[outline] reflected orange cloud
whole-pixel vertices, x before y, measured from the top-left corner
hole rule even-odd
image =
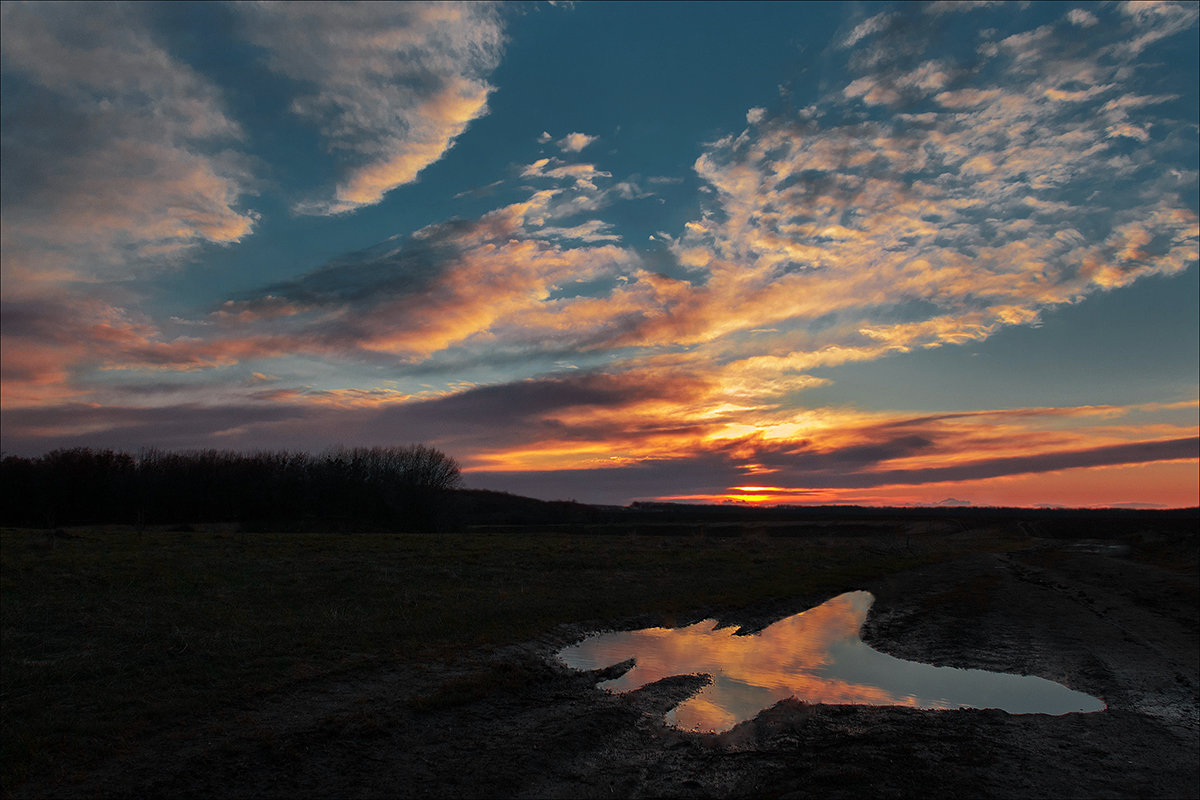
[[[633,666],[619,677],[599,683],[600,687],[618,691],[634,690],[675,675],[704,674],[712,681],[667,714],[667,722],[683,729],[720,732],[791,696],[808,703],[900,705],[924,708],[999,707],[1014,713],[1038,712],[1056,714],[1104,709],[1102,701],[1040,678],[937,667],[904,661],[875,651],[862,642],[858,635],[874,597],[864,590],[841,594],[810,610],[779,620],[757,633],[739,636],[732,627],[721,628],[711,619],[678,629],[654,628],[594,635],[559,652],[559,658],[576,669],[595,670],[633,659]]]

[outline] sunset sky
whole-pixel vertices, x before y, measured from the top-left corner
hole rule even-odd
[[[271,450],[427,442],[460,460],[466,486],[616,505],[646,499],[795,503],[1192,506],[1200,502],[1199,5],[1191,3],[684,4],[23,4],[2,3],[2,444],[5,454],[36,455],[61,447]]]

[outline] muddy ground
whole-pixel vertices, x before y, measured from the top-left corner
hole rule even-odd
[[[622,696],[595,689],[600,673],[576,673],[554,662],[552,654],[587,632],[567,626],[542,639],[473,654],[458,661],[367,672],[313,683],[247,708],[223,711],[151,737],[100,769],[18,789],[17,796],[454,797],[1175,797],[1200,797],[1198,685],[1200,649],[1197,575],[1172,566],[1170,546],[1149,560],[1108,544],[1036,539],[1033,547],[1009,553],[976,553],[857,586],[877,595],[862,635],[876,648],[900,657],[936,664],[1038,675],[1105,699],[1107,711],[1063,716],[1011,715],[995,710],[928,711],[784,702],[723,735],[696,735],[665,727],[661,714],[700,686],[703,678],[682,675]],[[723,618],[755,629],[828,598],[790,597],[774,606]],[[718,611],[698,608],[696,620]],[[1194,538],[1177,546],[1194,551]]]

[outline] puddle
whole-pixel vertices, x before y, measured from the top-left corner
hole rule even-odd
[[[655,628],[595,635],[560,651],[558,657],[573,669],[586,670],[605,668],[633,657],[635,666],[619,678],[599,683],[599,687],[628,692],[670,676],[702,673],[711,674],[713,682],[667,714],[668,723],[685,730],[716,732],[727,730],[783,699],[793,697],[809,703],[880,705],[901,705],[925,709],[996,708],[1015,714],[1026,713],[1060,714],[1104,710],[1103,701],[1042,678],[929,665],[902,660],[877,651],[862,642],[858,635],[874,598],[868,591],[845,593],[807,611],[778,621],[757,634],[737,636],[734,628],[716,629],[716,621],[708,620],[678,629]]]

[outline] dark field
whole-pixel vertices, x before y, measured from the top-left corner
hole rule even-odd
[[[11,797],[173,795],[378,797],[741,796],[1197,796],[1199,616],[1197,513],[1067,517],[1050,514],[885,515],[678,519],[668,511],[630,526],[607,522],[479,527],[467,533],[247,533],[205,525],[182,531],[75,528],[54,532],[5,529],[2,535],[3,793]],[[593,687],[599,676],[573,673],[548,659],[556,649],[595,629],[684,624],[710,616],[756,628],[852,589],[869,589],[878,597],[863,634],[876,648],[911,660],[1039,675],[1106,699],[1109,711],[1060,717],[783,703],[720,737],[685,733],[663,726],[660,714],[698,685],[686,676],[615,697]]]

